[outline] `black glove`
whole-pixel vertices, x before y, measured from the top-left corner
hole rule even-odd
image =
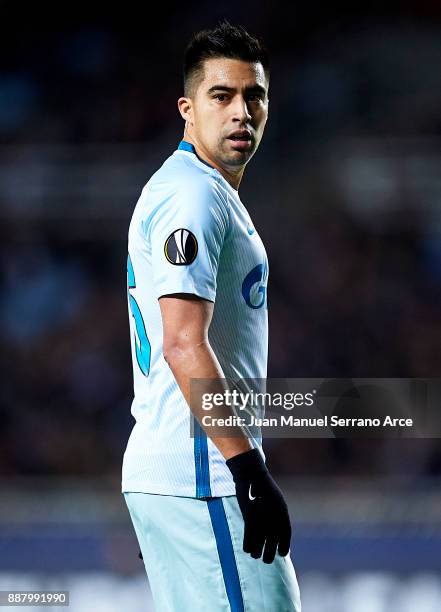
[[[236,495],[244,520],[244,531],[243,550],[254,558],[260,558],[264,547],[263,558],[264,563],[273,563],[277,549],[281,556],[286,556],[289,552],[291,536],[291,525],[287,506],[281,491],[269,473],[258,449],[253,449],[230,458],[226,463],[232,474],[236,487]]]

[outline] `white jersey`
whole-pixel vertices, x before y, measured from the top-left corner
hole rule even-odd
[[[198,424],[191,438],[191,412],[163,355],[163,330],[158,298],[165,295],[179,293],[193,294],[215,303],[208,339],[226,378],[266,378],[268,335],[266,289],[268,276],[268,263],[264,246],[238,194],[222,176],[220,172],[199,159],[192,145],[182,140],[178,148],[152,177],[144,188],[135,208],[129,228],[128,251],[128,298],[134,385],[134,396],[131,411],[135,421],[123,459],[122,492],[141,492],[202,498],[235,495],[234,483],[221,453]],[[260,448],[261,440],[257,437],[251,440],[252,445]]]

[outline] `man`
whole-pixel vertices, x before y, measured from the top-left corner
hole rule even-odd
[[[248,435],[238,426],[232,435],[212,435],[201,427],[204,408],[190,399],[191,379],[223,379],[266,378],[267,354],[267,316],[266,293],[268,266],[265,249],[237,192],[245,167],[259,145],[267,119],[269,74],[267,54],[261,43],[242,28],[223,23],[213,30],[197,33],[187,48],[184,63],[184,95],[177,103],[185,123],[184,140],[147,183],[136,206],[129,229],[128,294],[135,395],[131,411],[136,420],[124,457],[122,488],[136,532],[158,612],[223,611],[300,612],[299,589],[289,554],[291,530],[286,502],[265,466],[259,438]],[[194,436],[189,435],[193,413],[195,417]],[[220,414],[232,414],[231,409],[222,405]]]

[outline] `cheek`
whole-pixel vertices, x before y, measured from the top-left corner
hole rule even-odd
[[[198,110],[197,122],[200,130],[208,134],[209,133],[215,131],[215,127],[219,124],[219,121],[217,115],[210,106],[204,106]]]
[[[268,117],[268,110],[266,109],[262,109],[259,113],[257,117],[257,120],[259,127],[260,130],[263,130],[267,121]]]
[[[222,132],[222,128],[224,121],[220,113],[212,112],[208,112],[204,119],[204,124],[203,128],[210,140],[215,141],[219,139],[219,136]]]

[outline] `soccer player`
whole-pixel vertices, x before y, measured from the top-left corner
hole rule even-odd
[[[201,425],[204,410],[189,399],[191,379],[221,379],[266,378],[267,363],[267,301],[268,264],[265,248],[238,193],[244,169],[259,145],[267,121],[269,74],[267,53],[261,42],[242,28],[223,21],[217,28],[197,33],[186,48],[184,64],[184,95],[177,102],[185,124],[184,137],[177,149],[148,181],[137,203],[130,223],[128,246],[128,296],[134,383],[132,414],[136,420],[124,455],[122,488],[140,546],[157,612],[300,612],[300,596],[295,572],[289,554],[291,529],[288,511],[283,495],[266,468],[260,438],[248,435],[239,427],[240,435],[211,436]],[[194,437],[190,435],[190,424],[195,415]]]

